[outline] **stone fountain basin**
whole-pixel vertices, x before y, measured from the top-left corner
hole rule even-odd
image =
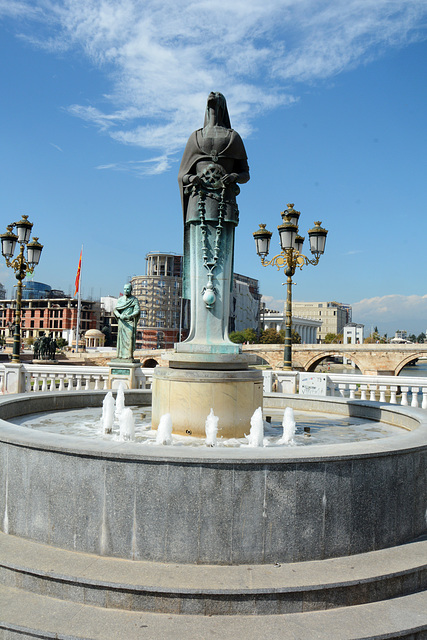
[[[45,433],[8,423],[8,418],[43,411],[101,406],[105,392],[23,394],[0,398],[0,528],[7,533],[63,548],[100,555],[165,562],[212,564],[263,564],[313,560],[361,553],[406,542],[426,532],[427,486],[427,413],[422,410],[362,401],[277,394],[266,394],[263,409],[280,409],[291,405],[294,409],[350,415],[390,423],[403,429],[399,435],[364,442],[304,447],[253,449],[158,447]],[[151,403],[150,391],[127,391],[125,404],[145,406]]]

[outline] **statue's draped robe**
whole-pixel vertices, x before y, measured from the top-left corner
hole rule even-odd
[[[118,320],[118,322],[117,356],[119,359],[132,360],[136,342],[136,330],[140,314],[140,308],[137,298],[133,296],[123,296],[119,298],[114,311],[115,315],[119,312],[121,316]]]
[[[205,179],[208,174],[216,173],[222,175],[233,173],[238,174],[236,182],[244,183],[250,179],[246,153],[243,143],[238,133],[231,129],[220,127],[222,136],[211,138],[204,138],[202,129],[193,132],[189,139],[184,152],[178,177],[181,192],[184,220],[184,274],[183,297],[191,300],[191,325],[189,335],[179,350],[205,350],[207,345],[212,345],[212,351],[225,349],[218,346],[228,344],[228,350],[235,351],[236,347],[228,338],[228,322],[233,269],[234,243],[234,230],[238,223],[238,212],[236,197],[240,190],[236,183],[232,182],[223,191],[220,184],[215,188],[203,189],[205,195],[203,208],[206,225],[205,247],[207,248],[208,260],[212,260],[218,229],[219,206],[222,198],[224,203],[222,226],[220,233],[220,248],[217,263],[213,270],[213,283],[216,299],[212,308],[207,308],[202,298],[208,279],[202,247],[204,242],[201,230],[200,199],[199,186],[188,184],[189,176],[197,175],[202,182],[202,187],[206,186]]]

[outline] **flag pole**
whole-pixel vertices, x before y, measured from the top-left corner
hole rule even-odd
[[[78,294],[77,318],[76,333],[76,353],[78,353],[79,347],[79,337],[80,329],[81,309],[81,273],[82,259],[83,245],[82,245],[77,275],[75,284],[76,290],[74,295]]]

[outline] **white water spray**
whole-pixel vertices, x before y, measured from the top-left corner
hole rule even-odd
[[[262,447],[264,438],[264,425],[262,413],[262,409],[260,406],[254,413],[251,418],[250,422],[251,426],[249,435],[244,434],[248,441],[248,447]]]
[[[159,424],[157,430],[156,440],[156,444],[164,445],[168,445],[172,444],[172,430],[173,426],[171,417],[172,416],[168,413],[161,416]]]
[[[208,416],[205,423],[206,441],[206,445],[212,447],[217,446],[217,437],[219,417],[215,416],[212,407]]]
[[[101,420],[103,432],[104,434],[108,434],[112,433],[113,428],[115,405],[115,401],[110,390],[106,395],[103,401],[102,414]]]
[[[135,427],[133,414],[131,408],[123,408],[120,414],[119,420],[120,430],[120,439],[124,441],[135,441]]]
[[[282,423],[283,427],[283,432],[281,437],[278,442],[278,444],[294,444],[294,437],[296,430],[296,425],[293,408],[287,406],[285,409]]]
[[[115,413],[117,418],[119,418],[125,406],[124,391],[124,383],[120,382],[117,390],[116,403],[116,408]]]

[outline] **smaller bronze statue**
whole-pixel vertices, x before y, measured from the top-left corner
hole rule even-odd
[[[40,353],[40,339],[38,338],[36,338],[34,342],[34,347],[33,345],[34,351],[34,358],[35,360],[39,359]]]
[[[113,313],[118,319],[117,358],[121,360],[133,361],[133,353],[135,349],[136,339],[136,331],[140,315],[140,310],[139,303],[136,297],[132,295],[132,285],[129,283],[124,285],[124,295],[119,298]]]

